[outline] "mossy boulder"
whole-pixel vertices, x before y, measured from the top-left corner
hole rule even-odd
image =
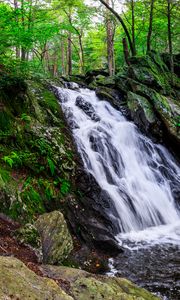
[[[153,131],[154,134],[158,135],[162,134],[162,132],[160,133],[158,129],[158,120],[156,116],[154,111],[153,106],[145,97],[139,95],[132,92],[128,92],[127,98],[128,108],[130,109],[131,115],[132,118],[137,126],[143,131],[148,134]]]
[[[157,59],[157,62],[154,60],[148,55],[146,56],[140,57],[136,57],[132,58],[130,62],[131,64],[128,69],[127,74],[127,76],[150,87],[156,90],[161,90],[161,92],[165,94],[169,94],[171,90],[170,84],[169,81],[170,80],[169,75],[168,69],[165,64],[161,61]]]
[[[37,229],[33,224],[29,223],[28,223],[16,230],[16,237],[19,242],[25,244],[23,243],[30,245],[35,248],[41,248],[41,241],[40,236]]]
[[[142,96],[146,98],[153,107],[154,110],[159,119],[162,123],[164,127],[171,138],[172,139],[179,144],[180,144],[180,132],[179,128],[180,112],[180,106],[179,102],[172,98],[173,97],[167,96],[167,97],[144,85],[136,82],[132,80],[129,80],[131,87],[131,88],[133,92]]]
[[[57,284],[56,282],[52,280],[47,278],[43,278],[38,276],[24,265],[21,261],[13,257],[0,257],[0,299],[12,299],[35,300],[73,300],[73,298],[65,293]]]
[[[108,86],[112,87],[114,85],[115,87],[115,78],[113,76],[109,76],[107,77],[102,75],[98,75],[95,80],[97,84],[97,85]]]
[[[144,289],[138,287],[134,284],[128,280],[123,278],[111,278],[104,276],[96,276],[81,270],[74,269],[65,267],[43,266],[41,268],[42,273],[46,276],[51,277],[57,280],[62,279],[68,281],[70,286],[70,290],[71,294],[74,299],[83,300],[89,300],[93,299],[100,300],[115,300],[119,299],[128,300],[155,300],[160,299],[153,295]]]
[[[44,263],[53,264],[61,264],[68,256],[72,250],[73,248],[73,242],[70,234],[68,230],[66,222],[62,213],[58,211],[53,211],[55,212],[48,213],[41,215],[35,223],[35,225],[41,237],[42,246],[43,258]]]

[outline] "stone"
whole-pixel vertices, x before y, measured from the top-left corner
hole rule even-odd
[[[77,106],[83,110],[86,115],[87,115],[93,120],[97,122],[98,121],[100,121],[100,119],[98,115],[96,113],[92,105],[90,105],[92,104],[88,102],[83,99],[83,97],[79,96],[76,99],[76,104],[75,102],[76,106]]]
[[[148,134],[153,131],[153,133],[157,135],[158,132],[159,134],[159,130],[157,128],[158,120],[154,112],[154,110],[152,104],[144,97],[134,93],[130,92],[128,92],[127,97],[128,108],[130,109],[132,119],[133,119],[135,124],[144,132]]]
[[[95,91],[97,96],[102,100],[108,101],[115,109],[120,110],[125,117],[129,118],[129,111],[126,104],[127,104],[123,93],[121,90],[121,92],[115,89],[103,86],[104,87],[97,87]]]
[[[42,266],[41,270],[44,276],[52,277],[56,280],[60,280],[62,279],[68,281],[70,285],[70,290],[71,294],[74,299],[83,300],[89,300],[93,299],[100,300],[121,300],[119,299],[128,300],[158,300],[159,298],[153,295],[149,292],[144,289],[140,288],[128,280],[123,278],[113,278],[111,277],[94,275],[84,271],[71,268],[63,267],[46,266]]]
[[[57,284],[53,279],[43,278],[37,275],[32,271],[25,266],[21,261],[13,257],[2,257],[1,255],[0,260],[0,299],[4,300],[8,299],[39,300],[73,300],[73,298],[65,293]]]
[[[39,234],[36,227],[32,224],[30,223],[28,223],[18,229],[16,232],[16,238],[17,238],[19,242],[23,243],[28,244],[35,248],[40,248],[41,246],[41,242]]]
[[[107,192],[102,190],[98,184],[93,176],[85,171],[82,166],[82,169],[79,168],[78,172],[76,175],[76,186],[78,186],[80,193],[75,199],[73,196],[69,196],[67,203],[68,204],[67,215],[68,220],[76,236],[78,236],[90,246],[94,246],[99,249],[106,253],[116,254],[122,252],[122,248],[119,244],[115,237],[120,231],[118,223],[118,214],[115,206],[112,202]]]
[[[180,107],[179,102],[172,98],[173,97],[167,96],[167,97],[144,85],[136,82],[132,80],[130,80],[131,87],[133,92],[147,98],[152,105],[155,112],[158,116],[164,126],[166,132],[169,136],[169,137],[175,144],[180,145],[180,132],[178,124],[179,122],[180,111]]]
[[[35,223],[35,225],[41,237],[43,257],[43,261],[44,263],[53,264],[61,264],[68,256],[72,250],[73,248],[73,242],[67,226],[66,222],[62,213],[58,211],[54,211],[50,213],[46,213],[40,216],[39,217]]]

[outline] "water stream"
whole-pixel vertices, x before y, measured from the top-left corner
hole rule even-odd
[[[99,100],[96,96],[94,91],[86,89],[81,89],[73,90],[69,89],[57,88],[62,107],[69,124],[71,128],[79,151],[83,160],[85,168],[94,176],[101,187],[108,193],[118,212],[116,219],[119,229],[119,233],[116,237],[120,244],[127,249],[129,257],[137,264],[138,256],[149,257],[152,249],[156,254],[156,261],[159,252],[163,256],[160,249],[170,249],[176,252],[180,245],[180,215],[178,207],[178,203],[180,195],[180,168],[172,156],[162,145],[154,144],[151,140],[140,133],[134,123],[130,122],[118,111],[111,106],[108,102]],[[119,273],[128,277],[128,259],[123,256],[124,269],[127,271]],[[116,273],[121,264],[116,263]],[[172,251],[167,251],[166,256],[172,255]],[[136,278],[137,274],[132,279],[141,284]]]

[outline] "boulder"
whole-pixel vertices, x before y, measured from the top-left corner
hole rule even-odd
[[[127,107],[123,92],[121,92],[115,89],[103,86],[104,87],[97,87],[95,91],[97,96],[102,100],[108,101],[114,108],[120,110],[125,117],[129,118],[129,111]]]
[[[92,175],[88,173],[82,168],[78,170],[76,177],[76,186],[78,186],[79,194],[76,198],[72,196],[69,197],[68,202],[68,206],[67,217],[75,234],[77,235],[90,246],[94,246],[99,249],[106,253],[117,254],[123,251],[121,247],[115,237],[120,231],[118,220],[118,213],[107,192],[101,189],[95,179]]]
[[[39,234],[36,227],[32,224],[30,223],[28,223],[16,230],[16,237],[20,243],[27,244],[28,244],[35,248],[40,248],[41,246],[41,242]]]
[[[75,299],[80,300],[89,300],[93,299],[100,300],[121,300],[119,299],[128,300],[158,300],[159,298],[153,295],[144,289],[138,287],[132,283],[128,280],[123,278],[113,278],[105,276],[96,276],[84,271],[65,267],[43,266],[42,265],[41,270],[44,276],[47,276],[55,279],[56,280],[65,280],[69,282],[71,296]]]
[[[62,213],[58,211],[52,211],[54,212],[44,214],[39,217],[35,224],[36,227],[41,237],[42,246],[43,258],[44,263],[55,264],[60,264],[66,259],[73,248],[73,242],[67,226],[66,222]]]
[[[96,76],[101,75],[105,77],[107,77],[109,75],[107,71],[102,69],[98,69],[96,70],[88,71],[85,76],[85,82],[88,84],[92,83],[96,77]]]
[[[92,120],[98,122],[96,121],[100,121],[100,118],[96,113],[91,103],[88,102],[83,99],[83,97],[79,96],[76,99],[76,104],[75,102],[76,106],[77,106],[84,111],[85,114],[89,116]]]
[[[13,257],[2,257],[1,255],[0,260],[0,299],[12,299],[35,300],[47,300],[45,299],[52,300],[73,300],[73,298],[65,293],[57,284],[56,282],[51,279],[45,278],[38,276],[24,265],[21,261]]]
[[[133,119],[135,124],[144,132],[148,134],[153,132],[154,135],[159,135],[159,137],[162,133],[162,131],[160,131],[158,126],[159,124],[158,120],[153,109],[153,107],[151,103],[144,97],[134,93],[130,92],[128,92],[127,99],[128,107],[130,110],[132,119]]]
[[[156,114],[164,126],[165,130],[164,134],[168,134],[169,137],[175,144],[180,145],[180,136],[179,123],[180,109],[180,105],[178,101],[169,96],[165,96],[160,94],[154,90],[142,84],[136,82],[132,80],[130,80],[131,88],[133,92],[142,96],[148,99],[149,102],[151,103]]]

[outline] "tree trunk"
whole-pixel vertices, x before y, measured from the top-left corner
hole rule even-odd
[[[80,65],[80,74],[83,74],[84,72],[84,53],[82,41],[82,36],[80,33],[78,36],[79,40],[80,52],[79,50]]]
[[[170,68],[172,73],[174,73],[174,69],[173,54],[172,39],[171,23],[171,0],[167,0],[167,5],[168,3],[167,9],[168,25],[168,45],[169,49],[170,61]]]
[[[129,58],[129,53],[128,46],[126,38],[123,38],[123,42],[122,40],[123,44],[123,48],[125,61],[126,61],[127,65],[130,65]]]
[[[25,17],[24,13],[25,15],[24,8],[24,0],[22,0],[21,3],[21,19],[22,27],[25,33]],[[26,50],[24,46],[22,46],[21,49],[21,60],[24,61],[25,61],[26,57]]]
[[[151,51],[151,40],[152,30],[153,22],[153,18],[154,4],[155,0],[151,0],[150,9],[149,25],[148,33],[147,38],[147,53]]]
[[[98,0],[108,9],[112,12],[121,24],[124,30],[128,40],[130,48],[132,55],[136,55],[136,52],[134,48],[133,42],[132,42],[130,34],[126,26],[126,25],[120,15],[111,7],[103,0]]]
[[[135,19],[134,4],[134,0],[131,0],[131,4],[132,16],[132,44],[133,42],[134,55],[136,55],[136,50],[135,35]]]
[[[14,5],[15,15],[16,25],[18,29],[19,24],[19,20],[17,14],[16,16],[16,12],[18,9],[18,5],[17,0],[14,0]],[[16,53],[16,57],[17,59],[20,58],[20,50],[19,46],[17,46],[15,47],[16,51],[15,49]]]
[[[61,66],[62,72],[61,70],[63,76],[64,74],[65,76],[65,52],[64,45],[64,41],[62,38],[61,43]]]
[[[108,65],[109,75],[111,76],[115,74],[115,68],[114,51],[114,30],[112,22],[110,18],[110,15],[108,11],[106,14],[106,23],[107,41],[107,51]],[[109,0],[106,0],[106,2],[109,6]]]
[[[72,75],[72,50],[71,37],[71,33],[69,33],[68,40],[67,55],[67,75]]]
[[[58,68],[57,63],[57,58],[56,53],[54,53],[53,60],[54,64],[53,62],[53,76],[56,77],[57,75]]]

